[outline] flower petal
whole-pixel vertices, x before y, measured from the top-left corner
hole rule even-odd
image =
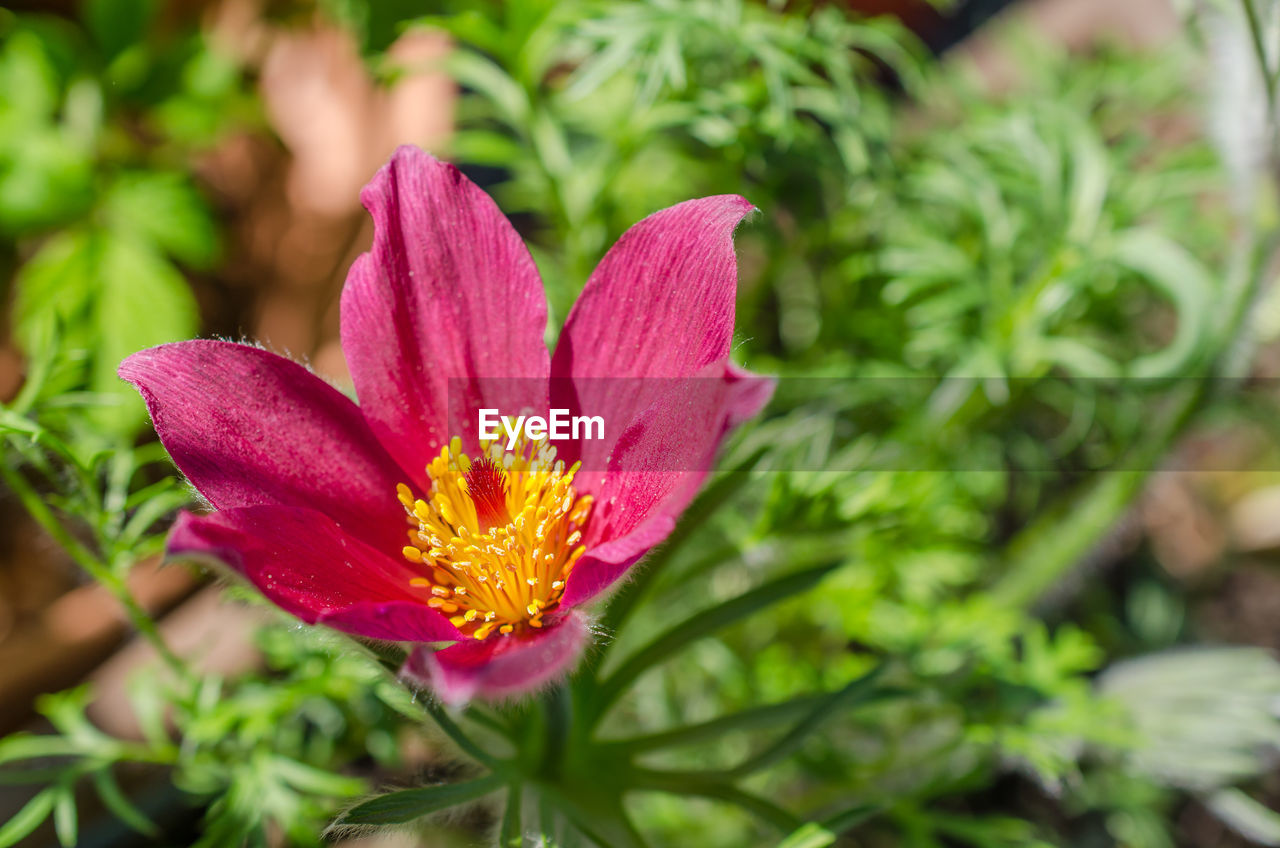
[[[726,405],[725,428],[729,431],[759,414],[770,401],[776,388],[776,378],[756,374],[731,362],[727,362],[724,377],[730,389]]]
[[[517,414],[523,407],[545,408],[549,360],[545,343],[546,303],[540,278],[526,246],[492,200],[455,168],[413,147],[401,147],[361,195],[375,222],[374,247],[353,264],[341,300],[342,343],[362,408],[376,435],[419,485],[426,485],[425,466],[454,435],[461,435],[466,449],[475,450],[476,408],[490,407]]]
[[[569,608],[589,601],[608,588],[650,549],[665,539],[711,469],[720,444],[730,429],[758,412],[771,396],[774,382],[727,363],[717,363],[703,370],[720,376],[661,382],[662,393],[616,441],[606,472],[589,472],[574,479],[582,491],[593,495],[597,502],[584,540],[588,548],[568,578],[562,604]]]
[[[459,640],[465,637],[440,612],[425,605],[426,593],[410,586],[409,580],[418,575],[407,562],[400,562],[344,532],[337,524],[315,510],[278,506],[257,506],[224,510],[204,516],[182,513],[170,534],[166,551],[170,558],[209,559],[225,565],[244,576],[274,603],[307,623],[324,624],[355,635],[390,641],[434,642]]]
[[[568,461],[581,458],[586,469],[602,469],[615,441],[607,436],[623,432],[653,401],[643,382],[651,378],[688,378],[728,358],[733,330],[738,267],[731,237],[737,225],[753,206],[741,196],[723,195],[687,201],[651,215],[629,229],[601,260],[571,311],[551,363],[553,405],[605,419],[606,439],[582,444],[578,455],[562,451]]]
[[[219,341],[191,341],[158,346],[130,356],[119,368],[120,376],[135,385],[147,403],[156,431],[175,463],[208,502],[218,509],[271,504],[305,507],[321,511],[353,535],[395,552],[404,544],[405,518],[394,487],[407,478],[376,441],[356,406],[348,398],[295,362],[256,347]]]
[[[675,525],[674,511],[658,513],[626,534],[589,550],[579,560],[568,578],[561,601],[562,607],[571,608],[588,602],[607,590],[626,574],[636,562],[671,533]]]
[[[494,635],[484,640],[468,639],[437,652],[423,645],[411,655],[402,673],[430,688],[446,703],[457,706],[477,697],[501,699],[536,689],[562,676],[581,654],[589,638],[588,618],[580,613],[572,612],[543,629],[520,635]]]

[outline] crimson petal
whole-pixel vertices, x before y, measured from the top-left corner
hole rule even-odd
[[[585,538],[587,550],[568,578],[562,603],[570,607],[585,603],[607,589],[650,549],[665,539],[711,469],[720,442],[731,428],[757,412],[771,396],[774,381],[753,375],[737,367],[716,363],[703,371],[720,376],[661,382],[661,394],[616,441],[607,472],[582,475],[581,489],[597,499]]]
[[[425,591],[411,587],[409,581],[419,574],[408,563],[395,559],[353,537],[328,518],[313,510],[274,505],[221,510],[203,517],[183,512],[168,538],[167,553],[170,558],[214,560],[243,575],[275,604],[307,623],[324,624],[352,634],[386,641],[429,642],[455,641],[465,637],[441,613],[427,606]]]
[[[296,362],[253,346],[217,341],[191,341],[158,346],[130,356],[119,368],[119,375],[136,386],[146,402],[156,431],[174,462],[209,503],[219,509],[270,504],[314,508],[369,543],[397,552],[404,543],[405,517],[394,487],[408,478],[380,446],[353,402]]]
[[[608,252],[592,274],[567,319],[551,364],[553,405],[605,419],[606,439],[582,443],[576,457],[571,449],[561,452],[567,460],[581,459],[586,469],[602,469],[615,441],[654,400],[660,382],[693,377],[714,363],[728,360],[733,329],[738,268],[732,238],[735,227],[754,207],[741,196],[723,195],[687,201],[655,213],[631,227]]]
[[[402,674],[424,684],[446,703],[457,706],[475,698],[500,699],[528,692],[550,683],[564,674],[580,655],[589,638],[588,618],[580,613],[572,612],[542,629],[519,635],[494,634],[483,640],[468,639],[437,652],[423,645],[410,656]]]
[[[540,278],[526,246],[492,200],[454,167],[412,147],[401,147],[361,194],[375,222],[373,250],[359,257],[351,269],[341,300],[342,341],[360,402],[373,431],[419,486],[426,486],[425,466],[454,435],[461,435],[466,450],[476,449],[476,408],[491,407],[516,415],[525,407],[545,409],[549,361],[545,343],[546,303]]]

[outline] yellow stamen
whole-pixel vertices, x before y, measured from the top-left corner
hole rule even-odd
[[[572,484],[580,464],[567,467],[545,443],[527,443],[522,437],[513,451],[504,451],[499,443],[482,443],[483,455],[474,460],[461,452],[461,440],[455,437],[427,466],[431,489],[418,498],[406,484],[397,486],[397,495],[411,526],[403,555],[410,562],[424,566],[422,576],[412,578],[411,586],[431,592],[424,602],[450,616],[451,623],[472,638],[485,639],[493,633],[510,634],[524,628],[540,628],[558,605],[571,570],[586,549],[581,543],[593,498],[578,495]]]

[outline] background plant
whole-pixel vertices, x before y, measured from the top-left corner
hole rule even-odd
[[[394,683],[395,652],[363,650],[319,633],[272,627],[262,636],[268,670],[222,681],[169,650],[124,581],[133,564],[160,548],[166,517],[187,498],[155,447],[130,441],[142,420],[108,378],[122,353],[196,329],[187,276],[217,265],[217,228],[188,171],[195,150],[255,114],[242,72],[193,34],[167,35],[142,3],[117,16],[89,3],[80,24],[6,12],[0,91],[0,214],[14,290],[13,331],[28,357],[26,384],[4,413],[6,488],[91,576],[113,590],[168,668],[134,688],[144,741],[114,740],[87,722],[83,690],[42,701],[55,733],[0,741],[4,778],[38,790],[0,835],[10,845],[52,816],[64,845],[77,843],[75,786],[89,784],[114,815],[143,833],[160,832],[115,780],[133,768],[161,777],[204,813],[204,845],[318,842],[322,829],[402,824],[486,798],[459,829],[484,830],[504,844],[829,845],[844,837],[868,845],[1175,844],[1170,812],[1191,796],[1262,845],[1280,842],[1280,826],[1251,796],[1278,733],[1267,705],[1280,689],[1275,661],[1247,649],[1181,659],[1123,659],[1197,641],[1174,592],[1150,580],[1115,598],[1072,603],[1072,575],[1126,511],[1151,471],[1193,424],[1259,410],[1231,393],[1272,239],[1271,198],[1233,212],[1216,156],[1198,133],[1170,134],[1161,127],[1191,119],[1185,96],[1201,57],[1190,43],[1156,56],[1112,48],[1081,58],[1022,35],[1019,83],[998,96],[931,58],[895,24],[851,19],[834,6],[787,10],[733,0],[437,4],[428,17],[398,4],[331,2],[323,10],[355,33],[371,66],[388,82],[409,71],[385,49],[404,28],[446,29],[457,45],[446,66],[464,91],[450,156],[487,181],[532,244],[560,318],[602,252],[632,220],[692,195],[741,192],[762,209],[741,233],[740,360],[784,378],[766,419],[743,433],[672,539],[601,613],[602,644],[570,681],[532,702],[451,713]],[[1236,715],[1230,738],[1208,733],[1195,716]],[[1265,9],[1226,7],[1264,40]],[[433,747],[425,762],[407,761],[405,739]],[[1252,71],[1274,77],[1265,42]],[[354,801],[395,781],[415,787]]]

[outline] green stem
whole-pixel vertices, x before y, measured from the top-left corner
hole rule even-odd
[[[589,724],[597,722],[634,680],[651,667],[663,661],[686,645],[784,599],[808,590],[815,586],[844,559],[827,553],[823,557],[830,559],[821,565],[781,577],[708,610],[700,612],[662,634],[632,655],[599,685],[591,705]]]
[[[1271,124],[1275,125],[1276,87],[1276,80],[1270,67],[1270,63],[1265,44],[1263,26],[1254,0],[1242,0],[1252,45],[1257,63],[1264,82],[1264,90],[1268,99],[1267,106],[1267,112]]]
[[[567,743],[573,728],[572,709],[572,701],[569,693],[565,686],[557,685],[544,696],[542,703],[546,721],[542,743],[541,771],[544,777],[552,781],[556,780],[563,770]]]
[[[508,789],[506,804],[500,830],[499,841],[501,848],[521,848],[523,843],[522,810],[522,792],[521,783],[513,782]]]
[[[6,466],[0,466],[0,478],[10,490],[16,494],[29,514],[86,572],[106,588],[121,605],[134,629],[147,641],[162,659],[181,680],[190,680],[190,671],[186,665],[171,649],[160,633],[155,621],[139,603],[127,586],[126,580],[103,562],[69,532],[35,490],[21,474]]]
[[[603,848],[646,848],[646,843],[626,813],[616,786],[609,781],[615,775],[604,775],[598,783],[569,787],[556,784],[539,784],[538,793],[550,809],[561,814],[577,829]],[[545,831],[548,816],[544,814],[542,824]]]
[[[733,778],[743,777],[770,766],[789,756],[802,745],[821,724],[843,710],[868,699],[874,695],[874,685],[885,669],[885,665],[880,665],[819,701],[782,738],[728,771],[728,775]]]
[[[506,773],[505,762],[487,752],[471,739],[452,718],[443,706],[428,696],[423,701],[423,707],[445,734],[465,753],[496,772]]]
[[[690,745],[720,738],[729,732],[777,727],[777,723],[805,713],[824,698],[825,694],[809,694],[786,701],[752,708],[699,723],[647,735],[603,743],[604,746],[630,754]]]
[[[803,824],[801,820],[783,808],[763,798],[740,789],[729,782],[711,779],[697,773],[681,772],[665,772],[638,768],[633,774],[637,789],[663,792],[679,796],[695,796],[719,800],[736,805],[785,834],[791,833]]]

